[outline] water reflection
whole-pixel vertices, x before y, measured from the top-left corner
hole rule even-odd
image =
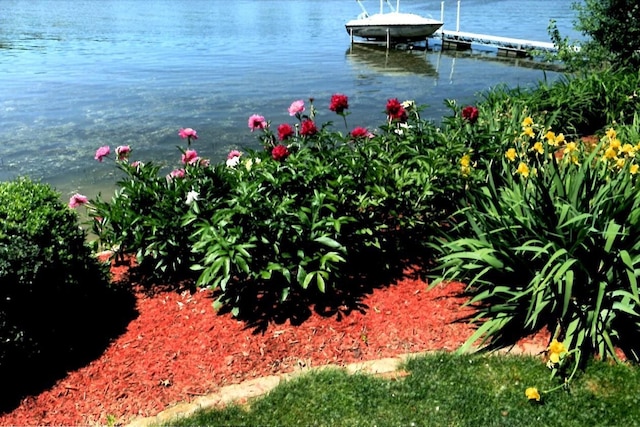
[[[350,64],[357,68],[365,67],[373,71],[383,74],[396,76],[406,74],[415,74],[437,78],[438,73],[434,66],[428,59],[429,52],[415,49],[388,49],[384,46],[374,44],[352,43],[346,52],[346,56]]]

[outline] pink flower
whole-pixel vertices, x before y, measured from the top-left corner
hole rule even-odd
[[[130,146],[117,146],[115,150],[118,160],[123,161],[121,160],[126,160],[129,156],[131,152],[131,150]]]
[[[177,178],[183,178],[185,175],[185,170],[183,169],[175,169],[167,175],[167,179],[172,180],[170,179]]]
[[[348,97],[343,94],[335,94],[332,95],[329,107],[330,110],[335,112],[338,114],[343,114],[344,110],[349,109],[348,102]]]
[[[356,139],[365,138],[372,138],[373,134],[363,127],[357,127],[352,130],[350,134],[352,138]]]
[[[464,119],[468,121],[472,124],[473,124],[477,121],[479,113],[477,108],[473,106],[466,106],[466,107],[462,109],[461,114],[463,118]]]
[[[194,129],[190,128],[181,128],[178,133],[180,137],[180,138],[185,139],[189,138],[190,139],[198,139],[197,133]]]
[[[277,161],[282,161],[286,159],[289,155],[290,154],[286,146],[279,144],[273,148],[271,154],[273,159]]]
[[[301,127],[300,134],[303,136],[311,136],[316,134],[317,132],[317,128],[315,124],[312,120],[305,120],[301,123]]]
[[[280,141],[283,141],[293,136],[294,135],[294,131],[292,126],[287,123],[283,123],[278,126],[278,137]]]
[[[386,106],[386,112],[390,120],[394,120],[403,122],[407,120],[407,115],[406,111],[396,97],[395,99],[389,99]]]
[[[131,163],[131,166],[136,168],[140,168],[144,166],[144,164],[140,161],[133,161],[135,162]]]
[[[108,146],[103,146],[99,148],[98,148],[95,154],[94,158],[100,162],[102,162],[104,157],[108,156],[110,153],[110,147]]]
[[[304,102],[303,100],[297,100],[292,103],[288,109],[290,116],[294,116],[299,114],[305,111],[305,107]]]
[[[76,208],[85,204],[88,203],[88,198],[85,196],[78,193],[77,193],[70,197],[68,206],[72,209]]]
[[[252,132],[257,129],[264,129],[267,127],[267,123],[264,117],[264,116],[259,115],[255,114],[251,116],[250,116],[248,121],[248,125]]]
[[[181,160],[183,164],[192,164],[197,163],[199,159],[196,151],[194,150],[186,150],[183,155],[182,154]]]

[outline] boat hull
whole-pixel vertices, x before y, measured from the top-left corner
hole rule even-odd
[[[442,27],[443,23],[434,19],[428,18],[413,14],[400,13],[394,12],[395,13],[377,14],[348,21],[345,25],[346,30],[350,35],[370,40],[376,40],[380,41],[389,39],[396,41],[409,41],[424,40],[433,34]]]
[[[424,40],[435,33],[442,25],[442,23],[435,23],[431,24],[409,25],[396,24],[390,25],[345,24],[347,32],[351,35],[369,40],[384,41],[388,38],[392,40],[403,41],[413,41]]]

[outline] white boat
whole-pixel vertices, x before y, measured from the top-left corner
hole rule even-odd
[[[388,0],[380,0],[380,12],[375,14],[370,15],[362,4],[361,0],[357,0],[363,12],[355,19],[348,21],[345,25],[347,32],[352,37],[358,37],[374,41],[412,41],[424,40],[435,33],[444,24],[441,21],[410,13],[400,13],[399,8],[400,0],[396,0],[396,7],[394,8]],[[388,4],[390,11],[384,12],[384,3]]]

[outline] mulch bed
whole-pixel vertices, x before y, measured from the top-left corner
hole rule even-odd
[[[303,366],[338,365],[431,350],[453,350],[460,346],[473,332],[472,327],[460,320],[472,312],[462,306],[464,299],[458,296],[463,285],[439,286],[427,292],[425,281],[414,271],[406,270],[404,276],[388,286],[373,289],[362,296],[356,310],[338,310],[329,314],[312,311],[300,322],[273,322],[261,330],[228,314],[213,311],[211,291],[159,291],[152,294],[129,278],[129,265],[113,266],[114,282],[126,283],[135,293],[138,316],[129,322],[124,333],[113,340],[99,357],[61,378],[51,387],[23,398],[18,405],[0,416],[0,425],[104,425],[109,420],[123,425],[137,417],[152,416],[172,405],[214,392],[221,387],[262,376],[292,371]]]

